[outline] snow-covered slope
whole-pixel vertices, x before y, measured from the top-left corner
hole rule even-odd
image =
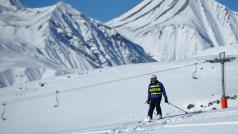
[[[118,30],[122,34],[126,36],[133,41],[139,44],[159,61],[167,61],[185,59],[195,56],[200,52],[206,49],[213,47],[228,45],[238,45],[238,12],[235,12],[224,6],[214,0],[144,0],[134,8],[122,15],[106,23],[108,25]]]
[[[219,111],[221,106],[217,102],[221,96],[221,71],[220,64],[202,63],[207,59],[215,57],[202,57],[191,60],[171,62],[167,63],[150,63],[134,64],[93,70],[83,73],[80,72],[43,80],[31,82],[24,84],[7,87],[0,90],[0,104],[7,103],[5,111],[3,115],[8,120],[4,121],[0,120],[0,133],[5,134],[90,134],[89,132],[97,134],[104,134],[107,132],[114,134],[122,133],[127,134],[164,133],[169,134],[182,133],[189,129],[189,134],[197,134],[198,131],[192,131],[193,127],[181,127],[176,123],[189,124],[195,123],[197,130],[201,129],[203,133],[207,134],[223,132],[238,133],[237,123],[228,125],[223,122],[238,122],[238,117],[237,108]],[[163,99],[162,104],[163,114],[166,119],[152,123],[137,123],[146,117],[148,108],[144,101],[147,99],[147,90],[149,82],[149,77],[152,72],[156,72],[159,79],[165,86],[169,101],[187,111],[212,110],[211,112],[197,112],[186,115],[180,115],[182,112],[169,105],[165,104]],[[231,96],[228,101],[229,108],[238,107],[238,101],[237,97],[238,93],[237,87],[238,69],[238,60],[226,64],[226,87],[227,95]],[[192,75],[195,69],[194,63],[199,63],[197,73],[198,79],[193,79]],[[58,97],[59,103],[59,108],[53,108],[57,103],[55,91],[59,91]],[[190,104],[195,106],[189,110],[187,109]],[[0,113],[4,112],[1,104]],[[209,123],[214,124],[209,126]],[[222,124],[218,125],[220,121]]]
[[[92,19],[87,17],[64,2],[60,2],[55,5],[47,7],[34,9],[26,8],[17,0],[4,0],[0,2],[0,52],[0,87],[4,87],[10,85],[34,80],[46,77],[69,72],[73,69],[78,69],[83,71],[95,68],[133,63],[138,63],[154,61],[151,57],[149,57],[139,45],[133,43],[122,36],[114,30]]]

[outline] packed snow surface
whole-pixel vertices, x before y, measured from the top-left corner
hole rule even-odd
[[[238,132],[237,125],[238,117],[237,106],[238,85],[237,81],[238,71],[238,60],[232,62],[226,63],[226,84],[227,94],[231,98],[228,100],[230,109],[226,110],[219,110],[220,106],[219,102],[221,95],[221,65],[204,62],[208,59],[215,59],[212,55],[189,60],[164,63],[146,63],[134,65],[124,65],[111,68],[98,69],[90,71],[69,74],[53,78],[16,85],[0,89],[0,103],[7,103],[4,116],[7,121],[0,121],[0,133],[7,134],[17,133],[18,134],[56,134],[105,133],[128,133],[133,134],[156,133],[158,132],[171,134],[175,132],[182,133],[188,132],[196,134],[197,132],[192,130],[201,130],[205,133],[222,132],[226,131],[235,133]],[[149,76],[153,73],[157,74],[159,80],[164,83],[168,96],[170,102],[192,113],[186,114],[163,102],[162,103],[163,114],[165,118],[162,120],[149,123],[143,121],[147,114],[148,107],[145,103],[149,81]],[[196,76],[199,78],[193,80],[192,75],[195,70],[195,63],[199,63]],[[53,106],[57,104],[56,91],[59,91],[58,98],[60,105],[56,108]],[[195,107],[188,109],[188,105],[192,105]],[[2,105],[1,110],[4,110]]]

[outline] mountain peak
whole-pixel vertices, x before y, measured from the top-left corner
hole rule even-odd
[[[72,14],[70,15],[78,14],[76,15],[83,14],[81,12],[75,9],[69,4],[63,1],[59,1],[59,2],[55,4],[52,6],[51,7],[53,8],[53,12],[60,12],[64,14]]]
[[[21,0],[1,0],[0,3],[1,6],[12,9],[17,10],[25,9],[26,7],[19,1]]]
[[[195,56],[200,51],[213,47],[217,47],[224,45],[237,44],[238,40],[238,14],[230,9],[214,0],[145,0],[132,9],[118,17],[113,19],[105,24],[114,28],[123,35],[136,43],[141,45],[148,52],[154,56],[159,61],[167,61],[185,59]]]
[[[71,5],[70,5],[63,1],[60,1],[56,3],[55,6],[59,8],[66,8],[71,7],[72,9]]]

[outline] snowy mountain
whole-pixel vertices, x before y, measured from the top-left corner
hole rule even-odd
[[[231,11],[230,9],[213,0],[144,0],[134,8],[120,16],[106,23],[108,25],[116,29],[122,34],[126,36],[133,41],[139,44],[156,59],[159,61],[167,61],[185,59],[195,56],[202,51],[209,48],[227,45],[238,45],[238,12]]]
[[[64,2],[60,2],[52,6],[41,8],[37,8],[33,9],[24,7],[18,0],[1,0],[0,3],[0,54],[0,87],[4,87],[10,85],[35,80],[65,73],[70,72],[75,69],[82,71],[97,68],[117,65],[155,61],[155,60],[148,56],[140,46],[130,41],[112,29],[99,22],[87,17]]]
[[[25,9],[25,6],[18,0],[1,0],[0,3],[1,10],[0,10],[1,12],[4,8],[6,11],[6,9],[10,10],[8,9],[15,10],[20,10]]]

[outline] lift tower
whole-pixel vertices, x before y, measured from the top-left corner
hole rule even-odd
[[[235,57],[227,57],[225,56],[225,52],[221,52],[223,53],[219,53],[219,58],[220,59],[216,58],[212,60],[206,60],[207,62],[212,63],[220,63],[221,65],[221,74],[222,90],[221,104],[221,108],[223,109],[228,107],[227,104],[226,88],[225,83],[225,63],[228,62],[232,62],[230,61],[235,60]]]

